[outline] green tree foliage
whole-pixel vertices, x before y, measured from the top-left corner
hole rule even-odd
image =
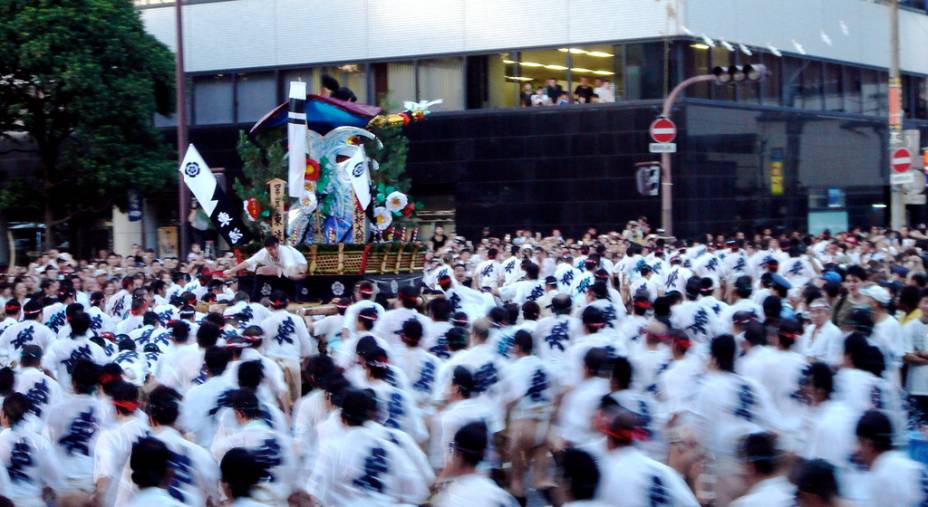
[[[133,187],[146,194],[175,181],[175,162],[153,123],[153,113],[171,114],[174,107],[174,65],[172,52],[145,31],[140,16],[130,0],[0,0],[0,135],[25,134],[38,153],[39,168],[32,181],[12,183],[0,195],[0,211],[23,210],[22,206],[38,203],[49,234],[55,225],[77,218],[82,214],[100,212],[112,206],[126,206],[126,190]],[[48,234],[49,244],[55,240]]]

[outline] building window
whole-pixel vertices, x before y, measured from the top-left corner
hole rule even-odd
[[[233,86],[231,76],[223,74],[219,74],[211,76],[195,76],[193,81],[194,99],[194,122],[199,125],[220,124],[230,123],[234,122],[233,109]]]
[[[273,71],[263,73],[241,73],[236,75],[236,122],[251,122],[259,119],[279,104],[277,94],[277,84]]]
[[[879,115],[881,111],[881,103],[884,99],[880,90],[879,74],[877,71],[868,69],[861,69],[860,73],[862,109],[862,114],[873,115]]]
[[[684,79],[699,75],[711,73],[710,62],[710,47],[702,42],[687,42],[684,51],[685,56],[684,61]],[[686,95],[690,97],[708,99],[710,95],[710,87],[711,83],[697,83],[690,86],[686,89]]]
[[[783,105],[787,107],[801,107],[803,98],[803,74],[810,62],[808,61],[790,57],[782,57],[782,69]]]
[[[665,94],[664,85],[665,62],[664,53],[664,42],[626,44],[626,63],[624,77],[626,98],[630,100],[643,99],[656,99],[663,98]]]
[[[542,85],[533,85],[530,78],[524,78],[519,75],[519,68],[516,55],[511,53],[498,53],[500,54],[470,56],[466,58],[466,105],[467,109],[492,108],[511,108],[519,105],[518,94],[522,86],[526,86],[532,90]]]
[[[823,105],[822,90],[822,63],[817,61],[805,61],[803,64],[801,95],[802,93],[802,108],[810,110],[822,110]]]
[[[832,111],[844,111],[844,102],[843,97],[844,93],[844,89],[842,77],[842,66],[836,64],[826,63],[824,66],[824,78],[823,85],[825,110]]]
[[[155,113],[154,118],[154,124],[156,128],[171,128],[176,127],[177,118],[176,117],[176,113],[168,116],[165,116]],[[189,92],[185,94],[186,106],[186,117],[188,124],[192,122],[192,93],[190,93],[191,87],[192,85],[190,77],[187,78],[186,88]]]
[[[616,72],[619,67],[621,56],[617,51],[622,46],[604,45],[592,45],[557,49],[563,53],[569,53],[573,100],[580,102],[613,102],[621,96],[622,84],[621,74]],[[593,88],[593,96],[589,95],[588,88],[581,90],[578,98],[578,88],[582,86]]]
[[[313,93],[321,93],[322,90],[321,85],[322,76],[327,75],[338,81],[340,88],[347,88],[355,96],[357,101],[364,103],[367,99],[367,79],[364,64],[357,64],[349,63],[336,66],[323,67],[315,69],[316,74],[318,77],[310,88]],[[405,98],[401,100],[409,100],[409,98]]]
[[[374,90],[377,104],[390,112],[402,112],[402,102],[416,100],[416,86],[415,65],[414,61],[402,61],[377,64],[371,66],[374,82]]]
[[[862,113],[862,107],[861,88],[862,84],[861,79],[861,69],[850,66],[843,66],[844,98],[844,111],[850,113]]]
[[[418,95],[417,100],[427,100],[442,99],[443,103],[432,107],[431,110],[459,110],[464,108],[464,77],[463,60],[459,58],[444,58],[446,59],[420,60],[418,66]]]
[[[915,104],[915,118],[924,119],[928,118],[928,78],[922,77],[915,77],[913,80],[915,88],[914,92]]]
[[[768,72],[768,76],[759,84],[762,104],[766,105],[782,105],[781,86],[783,70],[781,58],[769,53],[756,54],[750,59],[765,66]]]
[[[546,86],[553,80],[553,87],[548,87],[547,94],[553,104],[570,100],[570,83],[568,79],[568,57],[569,53],[566,49],[562,51],[555,49],[547,49],[543,50],[533,50],[521,52],[518,59],[518,74],[520,84],[530,83],[533,87]],[[560,96],[556,90],[559,88]]]

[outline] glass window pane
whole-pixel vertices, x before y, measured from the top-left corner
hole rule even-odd
[[[766,53],[760,53],[758,61],[767,68],[768,76],[760,84],[762,99],[762,103],[766,105],[781,105],[781,83],[783,78],[782,74],[784,69],[781,65],[781,59],[772,54]],[[755,58],[758,56],[755,52],[755,56],[749,58]]]
[[[787,107],[800,107],[802,96],[802,75],[804,68],[804,62],[798,59],[789,57],[783,57],[782,64],[783,73],[782,77],[783,89],[783,105]]]
[[[237,74],[237,93],[236,102],[238,122],[249,122],[257,120],[279,104],[277,100],[277,85],[274,73],[268,72],[267,73]]]
[[[824,83],[825,109],[829,111],[844,111],[842,71],[842,66],[835,64],[825,63]]]
[[[868,69],[861,69],[861,81],[862,113],[869,115],[878,115],[880,112],[880,95],[878,74],[877,71]]]
[[[154,114],[154,123],[155,127],[159,128],[176,127],[176,114],[172,114],[168,116],[164,116],[157,113]],[[186,106],[186,114],[188,125],[191,121],[191,115],[192,111],[191,107],[192,101],[192,96],[191,89],[192,84],[191,79],[188,78],[187,83],[187,93],[185,94]]]
[[[626,49],[625,89],[627,98],[631,100],[640,99],[655,99],[664,97],[663,79],[664,75],[664,42],[654,42],[652,43],[628,44]]]
[[[928,118],[928,79],[921,77],[913,79],[916,88],[915,93],[916,102],[915,105],[915,117],[922,119]]]
[[[614,102],[616,97],[616,61],[622,57],[616,54],[616,46],[605,44],[564,48],[559,48],[559,52],[569,52],[571,56],[572,92],[574,99],[581,103],[592,102]]]
[[[415,100],[415,71],[413,62],[408,62],[391,62],[386,64],[387,90],[387,109],[391,112],[397,112],[402,111],[402,101]]]
[[[309,88],[312,93],[322,93],[321,84],[322,76],[327,75],[338,81],[341,98],[345,100],[351,100],[347,98],[353,95],[358,102],[366,103],[367,95],[367,81],[364,64],[342,64],[344,65],[324,67],[315,69],[316,77]],[[412,96],[402,99],[403,100],[410,100]]]
[[[729,68],[734,62],[733,54],[720,45],[711,50],[711,63],[713,68],[718,67]],[[735,100],[735,86],[732,84],[718,85],[712,87],[713,98],[720,100],[727,100],[731,101]]]
[[[844,96],[845,111],[851,113],[862,113],[861,87],[861,69],[849,66],[843,66]]]
[[[694,76],[710,73],[709,61],[710,47],[700,42],[687,42],[684,49],[686,56],[684,59],[684,79]],[[711,83],[697,83],[688,87],[685,92],[687,96],[708,99]]]
[[[802,106],[804,109],[817,110],[821,110],[823,105],[822,96],[822,63],[817,61],[809,61],[807,60],[802,63],[804,67],[802,74]]]
[[[553,105],[559,102],[569,101],[570,92],[567,77],[568,64],[567,59],[568,52],[555,49],[546,49],[544,50],[534,50],[521,52],[519,56],[518,74],[523,83],[531,83],[533,87],[545,86],[545,93]],[[530,77],[531,81],[525,80]]]
[[[464,77],[463,60],[459,58],[444,58],[446,59],[424,60],[420,61],[418,66],[419,94],[418,100],[427,100],[442,99],[444,103],[430,107],[434,110],[459,110],[464,108]]]
[[[516,100],[518,90],[528,84],[527,89],[537,89],[545,84],[541,81],[535,81],[528,77],[519,76],[519,66],[517,62],[517,55],[510,53],[501,53],[487,56],[474,57],[468,60],[468,81],[469,107],[486,107],[509,108],[519,105]],[[480,94],[474,93],[479,89]]]
[[[223,74],[212,76],[199,76],[194,78],[195,123],[199,125],[233,123],[233,89],[231,77]]]
[[[878,98],[880,106],[879,114],[882,116],[888,116],[888,72],[878,71]]]

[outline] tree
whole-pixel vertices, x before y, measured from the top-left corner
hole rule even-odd
[[[234,187],[237,197],[244,201],[254,197],[263,211],[269,211],[252,223],[247,217],[244,221],[252,230],[256,238],[266,235],[270,229],[269,221],[270,199],[267,182],[275,178],[287,179],[287,169],[286,152],[281,142],[274,138],[280,136],[279,131],[270,131],[260,134],[253,142],[244,132],[240,131],[237,146],[238,153],[243,163],[242,169],[246,182],[236,179],[234,183]]]
[[[33,180],[13,182],[0,193],[0,210],[5,213],[38,203],[45,224],[47,246],[54,245],[53,226],[117,206],[126,207],[126,190],[133,187],[143,193],[155,191],[174,180],[174,161],[153,122],[154,113],[171,114],[174,107],[173,56],[169,49],[147,33],[131,0],[3,0],[0,4],[0,134],[12,139],[25,134],[36,149],[40,169]]]

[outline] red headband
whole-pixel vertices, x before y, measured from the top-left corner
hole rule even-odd
[[[592,329],[599,329],[603,328],[607,324],[603,323],[590,323],[586,326]]]
[[[21,310],[21,306],[17,303],[9,303],[5,305],[5,313],[10,314],[8,313],[17,312]]]
[[[604,429],[603,432],[606,436],[611,437],[617,440],[629,442],[636,441],[642,441],[647,440],[647,433],[643,430],[639,428],[633,428],[629,429],[625,428],[614,431],[609,429]]]
[[[284,300],[276,299],[271,301],[272,306],[278,307],[282,307],[286,305],[286,303]]]
[[[799,337],[803,336],[799,333],[795,332],[779,332],[778,335],[782,337],[785,337],[791,339],[795,342]]]
[[[691,341],[689,338],[681,337],[673,337],[673,343],[684,350],[688,350],[691,346]]]
[[[109,384],[111,382],[121,380],[121,375],[116,374],[102,373],[99,378],[99,383],[103,385]]]
[[[633,302],[633,306],[638,307],[636,308],[650,309],[652,305],[651,305],[650,301],[646,300],[636,300]]]
[[[418,302],[418,296],[414,295],[406,295],[400,294],[399,297],[401,300],[409,302]]]
[[[138,409],[139,405],[138,401],[128,400],[114,400],[113,403],[115,407],[122,408],[129,412],[134,412]]]
[[[358,317],[365,320],[371,321],[375,321],[377,320],[377,316],[372,316],[363,314],[359,314]]]
[[[362,294],[368,295],[373,294],[373,288],[365,287],[363,287],[359,289],[359,293]]]

